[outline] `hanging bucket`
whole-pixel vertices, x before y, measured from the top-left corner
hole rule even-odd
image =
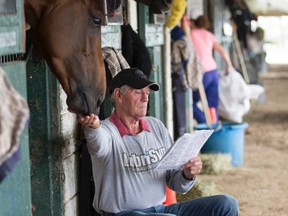
[[[248,124],[244,122],[240,124],[232,123],[227,123],[211,124],[211,128],[215,130],[214,132],[206,142],[202,148],[200,153],[214,153],[231,154],[232,161],[231,162],[232,165],[237,167],[243,165],[244,151],[244,129],[248,127]],[[209,129],[206,124],[199,124],[194,127],[195,130]]]

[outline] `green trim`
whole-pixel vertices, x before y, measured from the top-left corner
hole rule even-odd
[[[146,31],[146,24],[150,23],[149,22],[149,10],[148,6],[145,5],[141,3],[136,4],[139,6],[137,7],[138,13],[138,33],[141,39],[145,42],[146,42],[146,35],[145,37]]]
[[[36,208],[36,210],[33,216],[64,215],[64,210],[63,197],[61,189],[63,184],[61,178],[63,174],[61,162],[61,142],[59,124],[60,126],[58,103],[59,105],[57,82],[56,78],[51,72],[43,59],[33,49],[31,58],[27,63],[28,102],[31,114],[31,119],[29,129],[30,142],[31,160],[31,181],[33,186],[32,189],[32,201]]]
[[[162,74],[162,51],[160,46],[157,46],[153,47],[149,47],[148,49],[152,62],[153,66],[154,64],[154,69],[151,73],[150,78],[152,80],[160,85],[160,90],[157,92],[152,91],[150,96],[149,103],[149,115],[153,116],[165,122],[165,116],[163,110],[162,112],[164,105],[164,96],[163,98],[164,92],[164,84]]]

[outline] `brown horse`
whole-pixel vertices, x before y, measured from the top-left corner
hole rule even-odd
[[[84,115],[91,113],[98,114],[100,106],[104,99],[106,91],[105,69],[102,57],[101,46],[101,25],[105,24],[105,10],[115,10],[120,4],[121,0],[107,0],[107,6],[103,0],[24,0],[25,18],[30,27],[31,42],[44,58],[53,72],[56,76],[67,95],[67,99],[68,111]],[[153,11],[161,12],[161,6],[166,9],[168,0],[136,0],[148,5]],[[164,3],[162,4],[150,3],[155,1]],[[155,5],[158,7],[154,10]]]
[[[67,95],[67,103],[69,111],[79,114],[87,114],[93,112],[97,113],[105,95],[106,89],[105,70],[101,52],[101,26],[105,21],[104,13],[103,2],[98,0],[25,0],[24,4],[25,8],[25,17],[26,21],[31,27],[31,40],[34,46],[45,59],[62,86]]]

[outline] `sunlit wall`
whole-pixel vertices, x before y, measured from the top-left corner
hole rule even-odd
[[[265,32],[264,33],[264,49],[267,53],[266,60],[268,64],[288,64],[288,16],[261,16],[259,17],[258,18],[258,23],[259,27],[263,28]]]

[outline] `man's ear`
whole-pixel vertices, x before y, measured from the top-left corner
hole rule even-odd
[[[120,96],[121,98],[122,92],[121,94],[121,89],[120,88],[116,88],[114,91],[115,96],[118,97]]]
[[[117,100],[117,102],[122,102],[123,98],[123,95],[120,88],[117,88],[115,89],[113,95],[114,93],[114,102],[115,104]]]

